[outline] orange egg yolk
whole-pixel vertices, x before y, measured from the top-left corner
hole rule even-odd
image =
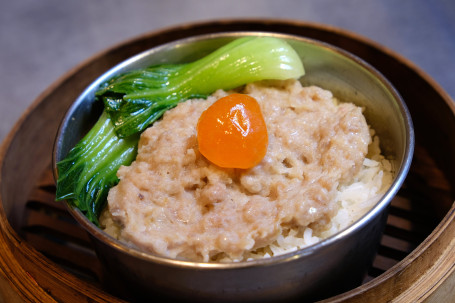
[[[245,169],[250,168],[258,164],[266,154],[268,142],[268,135],[266,125],[258,103],[253,97],[242,94],[232,94],[218,100],[214,103],[205,111],[200,116],[197,127],[197,135],[200,153],[213,163],[221,167],[228,168],[238,168]]]

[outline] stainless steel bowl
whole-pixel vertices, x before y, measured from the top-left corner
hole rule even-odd
[[[274,33],[254,32],[237,32],[205,35],[188,38],[159,46],[138,55],[114,67],[104,74],[83,92],[70,108],[59,129],[54,147],[54,171],[56,162],[62,159],[96,120],[101,110],[93,101],[94,92],[100,84],[116,74],[153,64],[168,62],[175,63],[199,58],[233,39],[247,35],[275,36],[288,41],[302,58],[307,73],[301,80],[304,85],[317,85],[330,90],[341,100],[348,100],[364,107],[368,123],[374,128],[381,139],[381,147],[384,154],[393,161],[396,173],[393,183],[377,205],[350,227],[319,243],[292,253],[266,259],[227,264],[223,263],[200,263],[174,260],[142,252],[114,239],[91,223],[77,210],[68,208],[81,225],[91,234],[98,256],[104,268],[106,285],[117,294],[133,300],[154,299],[166,299],[225,301],[280,301],[298,299],[316,300],[342,292],[360,284],[375,254],[386,221],[388,205],[402,184],[410,166],[414,147],[414,136],[412,122],[405,104],[395,89],[378,71],[360,59],[340,49],[321,42],[301,37]]]

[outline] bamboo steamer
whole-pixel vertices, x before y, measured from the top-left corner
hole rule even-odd
[[[330,43],[354,53],[374,66],[388,78],[404,98],[412,115],[416,137],[416,148],[412,167],[403,187],[392,203],[386,228],[375,260],[363,284],[347,292],[328,299],[323,302],[453,302],[455,297],[455,209],[452,204],[455,199],[455,134],[455,103],[434,81],[402,57],[362,37],[334,28],[316,24],[279,20],[227,20],[184,25],[150,33],[119,45],[95,56],[71,71],[43,93],[23,115],[3,143],[0,152],[0,302],[123,302],[108,285],[103,285],[100,266],[87,235],[66,211],[62,204],[54,202],[55,188],[50,167],[53,141],[59,124],[69,106],[85,87],[112,66],[137,53],[163,43],[190,36],[208,33],[230,31],[269,31],[300,35]]]

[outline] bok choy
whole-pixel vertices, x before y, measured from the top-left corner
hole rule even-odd
[[[121,165],[128,165],[135,160],[140,133],[163,115],[165,111],[190,98],[205,98],[218,89],[231,89],[251,82],[270,79],[282,80],[301,77],[304,73],[302,62],[291,46],[281,39],[269,37],[244,37],[232,41],[199,60],[190,63],[157,65],[119,75],[104,83],[95,93],[96,102],[104,102],[104,110],[97,123],[88,133],[69,153],[66,158],[58,163],[57,200],[65,199],[74,207],[78,208],[93,223],[98,224],[98,218],[105,205],[109,189],[119,181],[115,174]]]

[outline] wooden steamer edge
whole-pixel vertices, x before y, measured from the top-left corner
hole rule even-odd
[[[323,302],[376,302],[381,301],[404,302],[451,302],[455,293],[455,256],[453,252],[455,247],[455,209],[454,205],[434,231],[410,254],[379,277],[350,291],[328,299]],[[5,302],[79,302],[83,301],[106,302],[124,302],[83,281],[61,269],[19,237],[8,221],[3,205],[2,197],[0,197],[0,291]],[[68,82],[83,70],[88,70],[94,80],[99,72],[90,71],[90,65],[93,60],[109,55],[119,61],[136,53],[138,48],[148,48],[158,44],[192,35],[227,30],[255,30],[262,27],[266,30],[280,29],[275,31],[293,34],[300,29],[344,36],[360,41],[370,47],[378,49],[394,57],[398,57],[402,63],[413,70],[434,88],[455,113],[455,105],[448,95],[430,78],[409,62],[375,43],[357,35],[324,25],[296,21],[274,20],[220,20],[222,21],[196,23],[150,33],[114,47],[91,58],[69,72],[37,98],[16,124],[1,146],[0,153],[0,173],[4,168],[4,159],[14,138],[25,120],[39,109],[39,105],[46,100],[53,91]],[[152,45],[143,45],[142,40],[153,38]],[[4,186],[3,174],[0,174],[0,189]],[[124,51],[133,45],[129,51]],[[93,79],[86,79],[89,83]]]

